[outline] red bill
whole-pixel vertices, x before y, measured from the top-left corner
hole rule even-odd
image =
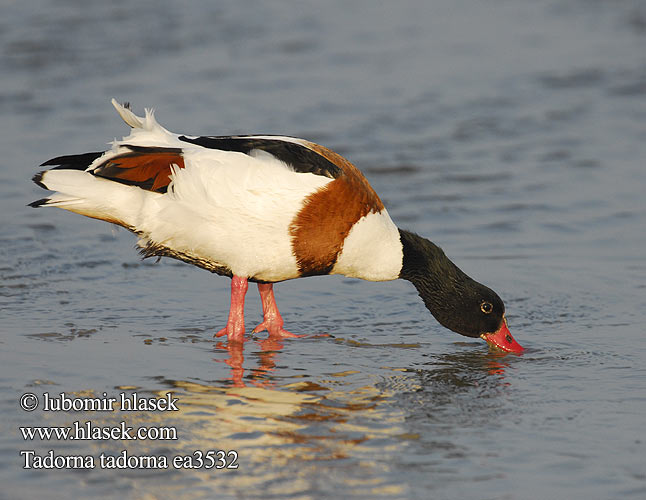
[[[503,321],[499,329],[495,332],[482,334],[481,336],[489,345],[507,352],[522,353],[524,349],[512,336],[507,326],[506,318],[503,317]]]

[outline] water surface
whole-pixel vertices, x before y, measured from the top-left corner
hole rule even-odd
[[[491,499],[582,498],[643,498],[646,493],[645,401],[646,168],[646,9],[641,1],[453,1],[257,3],[227,2],[113,2],[94,5],[70,0],[65,2],[8,3],[0,20],[1,114],[0,205],[0,352],[1,498],[486,498]],[[432,238],[467,273],[495,289],[506,301],[511,332],[527,350],[521,357],[490,352],[484,343],[453,334],[434,322],[408,282],[370,283],[336,277],[302,279],[277,285],[277,297],[290,331],[321,335],[275,343],[258,333],[239,350],[211,338],[227,319],[229,281],[175,261],[140,261],[128,232],[62,211],[25,208],[45,193],[29,181],[39,163],[58,155],[99,150],[128,131],[108,104],[111,97],[156,109],[159,121],[171,130],[191,134],[268,133],[302,136],[340,151],[364,171],[399,225]],[[197,450],[236,450],[238,469],[24,470],[20,449],[63,455],[190,455]],[[26,393],[95,397],[125,393],[158,398],[170,391],[178,398],[178,412],[22,412],[19,397]],[[132,427],[175,427],[178,440],[25,441],[19,426],[67,426],[76,420],[110,428],[122,421]],[[247,325],[260,321],[260,302],[251,286],[247,301]]]

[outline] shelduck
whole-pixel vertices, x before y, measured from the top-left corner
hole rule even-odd
[[[524,351],[508,331],[503,302],[495,292],[467,276],[431,241],[395,226],[381,200],[360,171],[342,156],[320,145],[298,138],[268,135],[218,136],[193,136],[170,133],[157,122],[152,111],[147,109],[143,118],[135,115],[128,106],[111,101],[124,121],[132,128],[130,135],[113,142],[111,150],[56,157],[42,164],[51,167],[32,178],[40,187],[56,192],[29,205],[33,207],[56,207],[125,227],[139,236],[138,245],[143,256],[173,257],[231,279],[231,302],[227,325],[214,335],[227,337],[229,342],[244,341],[244,300],[249,281],[257,283],[262,302],[263,320],[253,331],[267,330],[272,338],[297,336],[284,329],[273,291],[273,283],[306,276],[336,274],[373,281],[405,279],[414,285],[428,309],[440,324],[464,336],[484,339],[487,343],[505,351],[519,353]]]

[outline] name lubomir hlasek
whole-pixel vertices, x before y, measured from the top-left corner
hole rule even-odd
[[[71,397],[62,392],[56,396],[51,396],[47,393],[44,393],[43,406],[43,411],[115,411],[114,407],[115,403],[119,405],[119,411],[178,411],[177,403],[180,398],[172,397],[172,393],[168,393],[163,397],[140,397],[137,393],[127,394],[123,393],[119,394],[119,398],[114,397],[110,397],[104,392],[102,397]]]

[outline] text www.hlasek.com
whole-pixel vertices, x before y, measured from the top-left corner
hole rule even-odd
[[[59,440],[177,440],[177,432],[175,427],[139,427],[134,430],[132,426],[127,426],[125,421],[120,421],[118,426],[94,426],[90,420],[85,422],[73,421],[72,426],[58,427],[19,427],[21,433],[24,440],[32,440],[36,439],[42,441]]]

